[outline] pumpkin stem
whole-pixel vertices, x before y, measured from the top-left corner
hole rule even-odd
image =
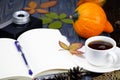
[[[70,17],[72,20],[73,18],[74,23],[77,19],[78,20],[79,15],[77,11],[73,13]]]

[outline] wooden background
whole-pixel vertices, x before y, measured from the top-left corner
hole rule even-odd
[[[120,21],[119,23],[120,19],[120,0],[107,0],[106,4],[103,7],[103,8],[105,11],[109,21],[110,21],[113,26],[115,30],[113,33],[109,34],[104,33],[101,35],[105,35],[110,36],[116,40],[118,46],[120,46]],[[12,17],[13,12],[20,10],[27,5],[30,0],[0,0],[0,23],[1,24],[2,24],[11,19]],[[62,13],[66,13],[68,16],[72,14],[74,11],[76,7],[76,4],[78,0],[58,0],[58,4],[55,6],[48,9],[51,12],[57,12],[58,14]],[[61,30],[60,28],[61,33],[67,37],[69,42],[83,42],[84,44],[85,39],[82,38],[76,34],[74,30],[72,25],[68,24],[63,24],[63,26]],[[33,0],[36,1],[38,4],[39,5],[42,3],[46,1],[51,1],[49,0]],[[38,18],[44,14],[40,14],[36,13],[31,16],[33,16]],[[0,27],[2,27],[1,25],[0,25]],[[42,26],[45,27],[47,26]]]
[[[107,0],[106,4],[103,6],[104,9],[106,13],[108,20],[110,21],[114,28],[114,32],[110,34],[111,37],[116,40],[118,48],[119,46],[120,48],[120,0]]]

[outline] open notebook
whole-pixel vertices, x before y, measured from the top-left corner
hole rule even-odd
[[[0,38],[0,80],[31,80],[36,77],[42,75],[54,73],[59,72],[63,72],[68,70],[69,69],[76,66],[74,64],[72,61],[73,58],[71,58],[72,56],[69,52],[65,50],[61,50],[61,47],[60,47],[58,42],[61,41],[67,43],[65,44],[69,44],[69,43],[66,38],[67,37],[62,36],[59,30],[53,29],[47,29],[44,28],[40,29],[33,29],[25,32],[19,36],[17,40],[12,39],[8,38]],[[29,72],[31,69],[31,73]],[[19,50],[20,49],[22,50]]]

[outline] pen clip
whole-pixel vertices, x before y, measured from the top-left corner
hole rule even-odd
[[[21,50],[22,52],[21,47],[18,41],[15,41],[15,45],[18,51],[21,52]]]

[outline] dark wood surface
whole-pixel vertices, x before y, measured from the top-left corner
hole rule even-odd
[[[71,13],[72,15],[76,7],[76,4],[78,0],[56,0],[58,1],[57,5],[48,9],[50,13],[51,12],[56,12],[58,14],[64,13],[68,15],[67,16],[71,15]],[[85,41],[81,39],[80,40],[78,36],[75,32],[72,25],[70,24],[63,24],[61,29],[60,30],[63,35],[67,37],[69,42],[83,42]],[[40,0],[40,4],[46,1],[49,1],[47,0]],[[40,16],[38,15],[43,16],[41,14],[37,14],[37,13],[32,16]],[[47,26],[42,26],[45,27]]]
[[[102,33],[104,34],[101,35],[105,35],[110,36],[114,39],[115,39],[117,43],[117,47],[118,45],[120,48],[120,34],[119,36],[120,30],[120,7],[119,3],[120,5],[120,0],[107,0],[107,1],[103,7],[104,11],[105,10],[108,20],[110,21],[114,28],[115,29],[113,33],[109,34]],[[0,0],[0,24],[1,24],[11,19],[13,12],[20,10],[24,7],[27,6],[28,2],[32,0],[21,0],[23,1],[19,0]],[[66,13],[68,16],[72,14],[74,11],[76,7],[76,4],[78,0],[58,0],[58,2],[56,6],[46,9],[50,11],[48,12],[55,12],[59,14],[64,13]],[[60,29],[61,33],[67,37],[69,42],[83,42],[84,44],[85,39],[84,39],[77,35],[73,28],[74,27],[70,24],[63,24],[62,27],[62,29]],[[37,2],[38,6],[42,3],[47,1],[51,1],[49,0],[33,0]],[[45,14],[34,13],[36,14],[31,15],[38,18],[44,15]],[[47,27],[45,24],[43,27]]]
[[[115,1],[111,0],[106,0],[108,1],[104,4],[103,8],[105,12],[108,19],[113,26],[114,28],[114,32],[110,34],[103,33],[102,35],[110,36],[111,37],[116,40],[118,48],[119,46],[120,48],[120,0],[113,0]],[[74,11],[76,7],[76,4],[78,0],[58,0],[58,4],[55,6],[48,9],[50,12],[55,12],[59,14],[62,13],[66,13],[68,16],[72,14]],[[61,33],[67,37],[69,42],[83,42],[84,44],[85,39],[80,37],[81,36],[78,36],[74,30],[72,25],[67,24],[63,24],[63,26],[61,30],[60,28]],[[49,1],[47,0],[34,0],[36,1],[40,4],[46,1]],[[35,13],[33,16],[38,17],[43,15]],[[47,26],[42,26],[45,27]]]

